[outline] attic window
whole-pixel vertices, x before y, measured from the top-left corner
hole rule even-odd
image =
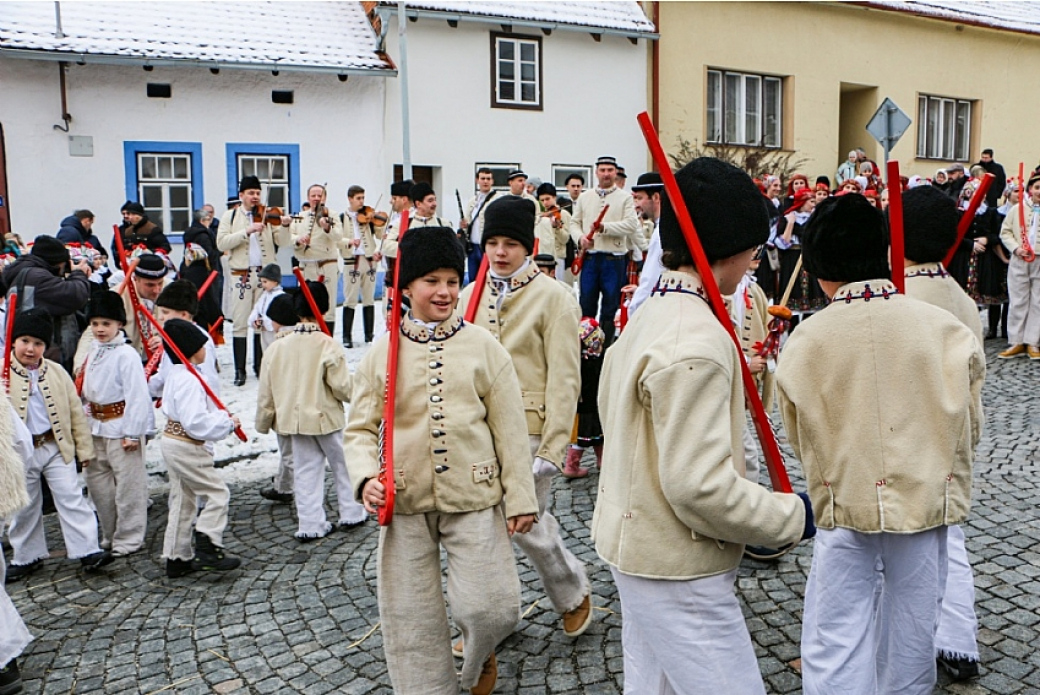
[[[171,98],[172,94],[172,88],[170,84],[166,83],[147,83],[147,96],[151,98]]]
[[[272,90],[272,102],[276,104],[294,104],[294,90]]]

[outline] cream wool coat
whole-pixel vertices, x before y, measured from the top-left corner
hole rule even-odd
[[[510,356],[487,331],[464,322],[457,312],[431,332],[407,318],[402,322],[399,352],[394,448],[396,495],[395,514],[419,514],[428,512],[463,513],[494,507],[504,500],[506,517],[538,513],[527,432],[518,381]],[[347,467],[359,501],[364,483],[379,474],[379,430],[383,415],[388,335],[380,336],[358,366],[345,437]]]
[[[769,301],[761,287],[752,280],[747,286],[747,296],[735,296],[725,298],[730,315],[735,323],[740,322],[734,327],[741,342],[742,350],[747,361],[756,355],[755,345],[764,341],[768,334],[768,325],[772,317],[768,313]],[[766,412],[772,413],[775,396],[775,383],[774,374],[767,369],[759,374],[753,374]],[[736,301],[744,302],[743,314],[737,312]],[[738,288],[738,294],[742,294]]]
[[[1022,245],[1022,228],[1019,222],[1019,203],[1010,207],[1002,224],[1000,232],[1000,240],[1008,250],[1010,256]],[[1026,209],[1025,216],[1027,231],[1033,228],[1034,218],[1040,211],[1035,211],[1031,206]],[[1038,233],[1038,242],[1040,242],[1040,233]]]
[[[302,261],[310,261],[333,260],[338,259],[344,236],[344,230],[338,214],[328,208],[330,228],[327,233],[316,221],[312,223],[315,214],[311,210],[301,213],[299,220],[294,220],[289,228],[289,234],[293,243],[293,251],[296,258]],[[304,246],[298,241],[310,233],[310,245]]]
[[[365,257],[371,258],[379,250],[377,242],[381,239],[385,226],[377,227],[372,223],[362,225],[358,225],[361,242],[360,249]],[[342,214],[341,220],[342,224],[342,237],[340,245],[340,251],[343,259],[352,264],[355,248],[352,244],[354,237],[354,223],[350,213],[346,212]]]
[[[774,493],[744,477],[744,396],[737,348],[710,309],[697,276],[671,271],[662,274],[658,290],[645,302],[616,343],[607,351],[600,384],[599,408],[606,440],[592,531],[598,555],[622,573],[656,579],[687,580],[720,574],[737,568],[745,543],[777,547],[799,541],[805,526],[804,502],[793,494]]]
[[[941,265],[937,263],[908,265],[904,270],[906,281],[906,290],[908,296],[949,311],[974,333],[980,345],[984,343],[983,330],[979,310],[975,303]]]
[[[344,403],[350,400],[352,379],[342,347],[313,323],[300,323],[290,333],[275,340],[264,354],[257,397],[256,430],[264,434],[272,429],[280,435],[300,435],[321,436],[343,429],[345,425]]]
[[[228,254],[228,266],[233,271],[249,270],[249,236],[246,231],[252,223],[249,215],[239,208],[223,213],[219,224],[217,236],[217,247],[220,251]],[[258,232],[262,256],[262,266],[277,262],[275,245],[283,246],[289,244],[291,240],[289,229],[280,225],[265,224],[263,231]]]
[[[498,293],[492,284],[489,273],[475,318],[475,324],[488,330],[509,353],[519,379],[529,435],[541,436],[541,444],[536,455],[553,463],[562,469],[566,447],[569,442],[580,392],[580,308],[573,296],[562,284],[542,274],[534,263],[529,262],[527,268],[510,280],[511,289],[498,308]],[[460,292],[459,311],[464,314],[476,286],[472,283]]]
[[[540,213],[536,219],[535,236],[539,244],[537,254],[550,254],[559,260],[566,257],[566,245],[569,238],[570,214],[565,211],[561,211],[562,226],[558,228],[553,228],[553,218],[549,216],[544,216]]]
[[[90,428],[74,383],[65,370],[57,363],[44,359],[39,369],[39,387],[44,396],[50,422],[60,454],[66,465],[75,460],[87,463],[95,458],[95,451]],[[18,361],[12,358],[10,378],[10,399],[15,411],[23,422],[27,419],[30,382],[28,372]]]
[[[29,499],[26,486],[24,462],[16,440],[16,426],[14,420],[14,415],[7,397],[0,392],[0,519],[7,519],[29,504]],[[31,441],[27,446],[31,450],[32,446]]]
[[[630,193],[621,189],[615,189],[602,199],[595,189],[589,189],[580,194],[573,207],[570,225],[570,235],[576,244],[580,244],[580,239],[591,231],[592,226],[604,206],[609,203],[610,208],[604,217],[601,230],[593,237],[593,246],[591,251],[622,255],[628,252],[633,236],[643,233],[635,211],[633,199]]]
[[[986,365],[980,342],[951,312],[899,294],[887,279],[842,285],[829,306],[801,324],[788,340],[776,374],[780,407],[789,441],[802,463],[819,529],[846,528],[864,533],[913,533],[962,522],[969,512],[973,455],[982,427],[981,391]]]

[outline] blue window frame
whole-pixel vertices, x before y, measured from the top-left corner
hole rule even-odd
[[[194,142],[131,141],[124,141],[125,194],[128,200],[142,203],[153,222],[159,224],[172,242],[179,242],[181,233],[191,224],[193,211],[200,208],[205,201],[203,175],[202,144]]]
[[[300,193],[299,144],[253,143],[227,143],[226,148],[226,168],[228,197],[238,196],[238,185],[241,178],[247,175],[255,175],[260,179],[264,198],[271,205],[285,208],[288,201],[288,208],[293,212],[298,212],[301,204]]]

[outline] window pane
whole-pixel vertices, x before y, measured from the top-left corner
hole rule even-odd
[[[515,80],[515,65],[513,62],[505,61],[499,61],[499,76],[501,80]]]
[[[170,206],[176,208],[186,208],[190,207],[189,199],[190,195],[190,187],[182,185],[171,185],[169,188]]]
[[[151,221],[162,226],[164,222],[163,216],[163,212],[162,208],[152,208],[146,207],[145,210],[146,214]]]
[[[256,162],[257,175],[262,182],[270,180],[270,160],[266,159],[257,159]]]
[[[745,114],[744,119],[745,135],[744,144],[755,145],[759,144],[759,138],[760,112],[759,108],[761,79],[756,76],[747,75],[744,80]]]
[[[943,133],[942,144],[943,158],[952,160],[955,157],[954,152],[954,146],[955,124],[956,114],[953,100],[943,100]]]
[[[531,63],[521,63],[521,70],[520,75],[522,80],[529,81],[534,81],[536,77],[535,64]]]
[[[968,159],[969,144],[970,136],[970,114],[971,106],[970,102],[962,101],[957,103],[956,132],[956,145],[955,157],[959,160],[963,161]]]
[[[515,100],[515,83],[510,81],[508,82],[505,81],[500,83],[499,90],[499,99],[506,101],[511,101]]]
[[[708,71],[707,80],[707,123],[706,136],[708,142],[719,142],[721,138],[721,113],[722,109],[721,74],[717,71]]]
[[[154,179],[156,175],[156,167],[155,158],[150,156],[143,156],[140,158],[141,172],[141,179]]]
[[[536,45],[532,43],[520,43],[520,59],[524,61],[535,61],[535,52]]]
[[[725,142],[734,143],[740,142],[739,133],[740,84],[741,80],[739,75],[727,73],[725,77],[724,112],[724,120]]]
[[[767,147],[781,147],[781,122],[781,81],[776,78],[764,78],[764,101],[763,105],[764,119],[763,145]]]
[[[162,186],[156,185],[143,185],[141,188],[141,202],[145,208],[157,208],[161,209],[163,204],[162,195]]]
[[[927,157],[927,98],[920,95],[918,104],[917,127],[917,157]]]
[[[282,185],[274,185],[269,189],[268,205],[273,206],[280,207],[284,209],[288,198],[287,193],[288,190],[286,186]]]
[[[940,158],[939,135],[940,126],[939,115],[939,100],[934,98],[929,98],[928,103],[927,125],[928,131],[928,156],[934,158]]]
[[[168,231],[181,232],[185,230],[190,226],[189,221],[189,211],[182,209],[178,210],[171,210],[171,221]]]
[[[188,160],[184,157],[178,157],[174,159],[174,165],[173,174],[175,179],[184,180],[189,178],[187,173],[188,167]]]
[[[524,102],[536,102],[536,89],[534,83],[521,83],[521,100]]]
[[[515,52],[514,42],[500,39],[499,42],[499,57],[508,60],[514,60]]]
[[[169,179],[172,175],[172,161],[170,157],[160,157],[158,160],[158,178],[163,179]]]
[[[273,180],[283,181],[286,180],[285,168],[286,160],[283,158],[277,158],[271,161],[271,174]]]

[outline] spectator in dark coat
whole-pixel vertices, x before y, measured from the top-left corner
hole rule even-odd
[[[986,203],[989,208],[996,208],[1007,184],[1007,177],[1004,169],[1002,165],[994,161],[992,149],[987,148],[983,150],[978,165],[982,167],[986,172],[994,175],[994,180],[987,192],[986,199]]]
[[[170,243],[159,226],[154,223],[149,219],[143,206],[138,203],[128,201],[122,208],[126,221],[120,229],[123,239],[124,246],[127,251],[140,244],[144,245],[152,252],[160,250],[169,255],[172,250]],[[118,257],[118,249],[113,238],[113,257]]]
[[[212,211],[204,208],[195,211],[193,224],[184,232],[183,239],[185,252],[180,271],[180,277],[193,283],[198,290],[204,283],[214,269],[219,273],[199,302],[199,310],[195,321],[208,330],[222,314],[221,305],[223,278],[221,259],[222,253],[216,248],[215,233],[209,224],[213,216]],[[196,245],[204,252],[204,256],[197,256],[192,244]]]
[[[92,228],[95,217],[91,211],[86,209],[77,210],[71,215],[63,219],[60,224],[60,228],[56,238],[65,244],[80,243],[88,243],[96,250],[104,256],[108,255],[98,237],[93,233]]]

